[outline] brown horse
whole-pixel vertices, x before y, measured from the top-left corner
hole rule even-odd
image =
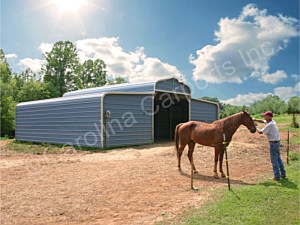
[[[226,177],[223,171],[222,165],[223,161],[224,152],[223,139],[223,134],[225,134],[227,145],[228,146],[232,139],[233,134],[235,133],[238,128],[242,125],[246,126],[252,133],[256,133],[256,127],[249,113],[244,111],[214,122],[210,124],[205,123],[197,121],[191,121],[183,123],[177,125],[175,131],[175,143],[177,152],[178,164],[178,168],[181,172],[181,157],[185,147],[187,145],[189,146],[188,155],[187,155],[191,164],[191,173],[198,173],[193,162],[193,156],[194,148],[196,143],[206,146],[215,147],[214,171],[213,169],[215,179],[218,178],[217,167],[218,159],[219,161],[219,170],[221,174],[221,177]]]

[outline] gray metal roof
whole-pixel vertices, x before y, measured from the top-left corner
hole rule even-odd
[[[44,104],[50,104],[54,103],[55,104],[61,102],[61,103],[70,101],[82,99],[95,98],[101,97],[105,94],[103,93],[92,93],[94,94],[80,95],[72,96],[65,98],[61,98],[63,97],[49,99],[39,100],[24,102],[17,104],[17,106],[35,105]]]
[[[20,103],[19,102],[18,107],[22,107],[27,105],[54,104],[60,103],[63,104],[63,102],[72,101],[87,98],[101,97],[106,94],[113,93],[135,93],[139,94],[146,93],[155,93],[157,91],[176,92],[186,94],[191,94],[190,88],[185,84],[179,81],[175,78],[170,78],[166,79],[163,79],[155,81],[139,83],[133,83],[119,84],[101,87],[84,89],[65,93],[63,97],[48,99],[32,101]]]
[[[179,90],[172,92],[184,92],[188,94],[192,93],[191,92],[189,87],[185,84],[179,81],[175,78],[170,78],[166,79],[163,79],[155,81],[146,82],[140,83],[129,83],[112,85],[100,87],[84,89],[65,93],[62,97],[68,97],[73,96],[90,94],[94,93],[115,92],[153,92],[153,93],[157,90],[164,90],[163,82],[164,83],[169,82],[175,82],[180,85],[184,87],[183,90],[177,91]],[[166,89],[166,91],[171,91],[173,90],[170,90]]]

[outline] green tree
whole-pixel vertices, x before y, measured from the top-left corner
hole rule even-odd
[[[19,80],[22,80],[24,82],[34,80],[36,80],[36,74],[29,68],[26,69],[17,76],[21,79]]]
[[[236,106],[228,104],[223,104],[222,103],[223,107],[221,111],[220,117],[223,118],[227,117],[236,113],[240,112],[246,108],[243,106]]]
[[[277,96],[275,95],[270,95],[265,98],[261,100],[256,101],[252,104],[250,106],[251,112],[255,113],[256,114],[261,113],[267,111],[271,111],[276,114],[282,114],[287,112],[287,107],[286,103]]]
[[[296,120],[296,114],[299,114],[300,112],[300,98],[297,96],[293,96],[295,97],[290,98],[288,102],[288,113],[293,115],[293,117],[292,126],[298,128],[299,126],[299,125]]]
[[[113,79],[107,81],[109,85],[120,84],[124,83],[128,83],[128,82],[125,78],[121,77],[115,77],[117,78]]]
[[[106,65],[103,60],[97,59],[94,61],[90,59],[86,61],[81,65],[80,65],[78,70],[79,88],[99,87],[105,85],[106,83],[107,76],[105,68],[106,68]]]
[[[18,94],[17,98],[19,102],[23,102],[30,101],[39,100],[49,98],[49,92],[46,92],[48,91],[44,89],[43,83],[37,80],[30,80],[24,84],[18,93]]]
[[[1,100],[0,110],[1,118],[1,136],[14,136],[15,122],[14,123],[15,113],[15,109],[16,103],[13,98],[13,93],[15,89],[13,85],[13,79],[11,71],[7,62],[5,58],[5,55],[2,49],[0,51],[0,78]]]
[[[29,68],[26,69],[20,73],[19,74],[15,74],[13,78],[12,84],[14,88],[13,97],[15,101],[19,102],[18,96],[19,92],[26,83],[27,82],[31,81],[36,80],[36,74]]]
[[[0,49],[0,70],[1,82],[7,83],[11,81],[12,77],[12,74],[8,64],[6,60],[5,55],[2,49]]]
[[[9,93],[10,91],[10,86],[6,84],[1,83],[1,105],[0,109],[1,117],[1,136],[7,136],[12,137],[14,136],[15,124],[15,108],[16,104],[12,97]]]
[[[45,58],[46,62],[43,66],[42,72],[44,77],[44,82],[48,82],[55,88],[54,93],[59,93],[59,96],[62,96],[65,92],[79,89],[78,88],[78,79],[76,73],[78,70],[79,65],[79,61],[77,52],[76,48],[72,42],[68,41],[60,41],[55,43],[50,53],[46,53]]]

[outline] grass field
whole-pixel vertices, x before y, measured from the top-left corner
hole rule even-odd
[[[250,224],[248,225],[259,224],[261,225],[266,224],[278,225],[285,224],[300,224],[299,215],[299,178],[300,174],[299,169],[299,157],[293,156],[294,159],[289,166],[286,167],[288,176],[288,178],[278,181],[280,182],[268,180],[252,186],[246,186],[235,188],[231,191],[229,191],[222,195],[219,190],[214,199],[204,207],[200,209],[192,209],[184,214],[177,218],[177,221],[171,221],[172,224],[202,225],[219,224],[238,224]],[[223,189],[221,193],[225,193]]]

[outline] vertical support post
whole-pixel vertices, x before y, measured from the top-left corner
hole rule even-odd
[[[109,118],[107,117],[105,117],[105,146],[108,147],[109,145]]]
[[[195,190],[193,183],[193,177],[194,179],[193,175],[194,177],[193,168],[193,155],[191,158],[191,164],[190,162],[191,166],[191,190]]]
[[[287,142],[287,164],[289,164],[289,154],[290,140],[289,135],[290,137],[290,131],[288,128]]]
[[[173,114],[172,116],[172,105],[168,108],[169,114],[169,139],[172,140],[173,140],[172,137],[173,133],[172,126],[173,128],[172,118]]]
[[[228,186],[228,190],[231,190],[230,183],[230,178],[229,169],[228,158],[227,149],[227,145],[225,133],[223,135],[223,141],[225,156],[226,162],[227,178]]]

